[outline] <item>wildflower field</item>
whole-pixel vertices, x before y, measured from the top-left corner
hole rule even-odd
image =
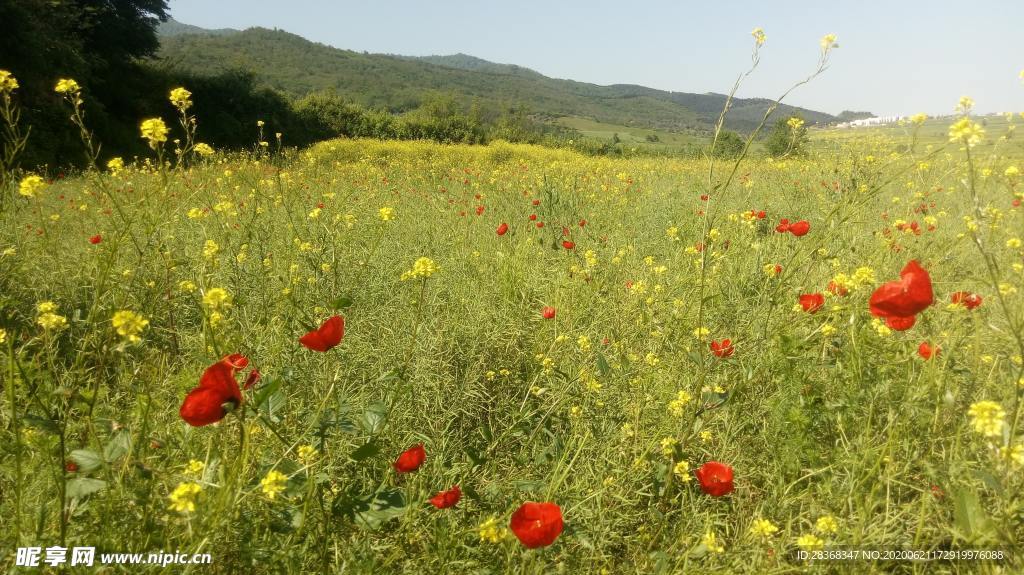
[[[587,157],[571,151],[501,143],[479,146],[361,140],[331,140],[301,151],[287,150],[261,121],[253,152],[222,154],[189,140],[173,155],[163,120],[141,123],[154,155],[54,179],[28,175],[11,184],[0,215],[0,510],[3,567],[12,571],[17,547],[65,548],[93,545],[97,551],[211,553],[213,564],[181,567],[181,572],[572,573],[1018,572],[1024,565],[1023,451],[1020,402],[1024,387],[1024,222],[1021,144],[1012,131],[1024,118],[1005,118],[999,133],[982,129],[965,101],[942,141],[918,143],[919,117],[889,135],[819,141],[809,157],[737,160]],[[847,550],[930,552],[928,560],[860,556],[856,561],[831,561],[823,554]],[[92,159],[97,158],[71,84],[62,86]],[[175,92],[165,117],[179,111],[188,134],[188,92]]]

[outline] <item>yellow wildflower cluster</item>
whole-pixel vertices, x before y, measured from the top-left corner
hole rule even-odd
[[[759,27],[752,29],[751,34],[755,41],[756,46],[760,47],[765,43],[766,39],[766,35],[763,29]]]
[[[36,321],[38,325],[49,331],[55,331],[66,327],[67,321],[65,317],[55,313],[57,310],[57,305],[50,301],[44,301],[37,305],[38,316]]]
[[[143,121],[140,126],[141,137],[146,140],[151,148],[156,149],[158,145],[167,141],[167,137],[169,130],[161,118],[151,118]]]
[[[207,144],[201,142],[194,145],[193,149],[198,156],[207,157],[212,156],[215,152],[213,148]]]
[[[671,415],[675,417],[682,417],[684,414],[685,407],[691,402],[692,398],[691,394],[684,390],[680,390],[675,399],[668,403],[668,410]]]
[[[707,531],[702,538],[702,543],[709,553],[719,554],[724,552],[724,547],[718,540],[714,532],[710,531]]]
[[[837,40],[837,35],[829,33],[823,36],[820,41],[820,45],[822,50],[826,52],[832,49],[839,47]]]
[[[7,70],[0,69],[0,94],[8,94],[16,90],[19,86],[17,79]]]
[[[191,513],[195,511],[196,505],[196,500],[202,491],[202,487],[198,483],[190,482],[186,482],[178,485],[169,497],[171,502],[170,509],[177,512],[184,513]]]
[[[673,467],[673,472],[679,480],[685,483],[689,483],[693,478],[690,468],[689,462],[685,460],[681,460]]]
[[[287,481],[287,476],[276,470],[270,470],[260,483],[262,493],[272,500],[278,495],[284,491]]]
[[[968,414],[972,419],[971,424],[976,432],[986,437],[997,437],[1001,436],[1005,421],[1006,414],[1003,408],[996,402],[986,400],[972,404],[968,410]]]
[[[118,334],[133,344],[141,340],[139,334],[148,326],[149,321],[133,311],[129,310],[122,310],[115,313],[112,318],[112,325]]]
[[[191,96],[191,92],[181,86],[170,91],[169,98],[170,102],[178,109],[182,112],[186,110],[192,105]]]
[[[498,543],[506,537],[506,531],[499,523],[497,518],[493,516],[482,523],[478,528],[479,536],[481,542]]]
[[[107,167],[112,173],[116,174],[124,169],[124,160],[120,157],[115,157],[108,161],[106,165]]]
[[[811,533],[807,533],[797,538],[796,543],[803,550],[808,551],[823,550],[825,541]]]
[[[56,93],[74,95],[81,91],[80,85],[73,79],[60,79],[54,88]]]
[[[950,142],[954,143],[959,142],[965,144],[968,148],[973,147],[981,142],[985,132],[981,125],[971,121],[969,117],[965,116],[950,125],[948,133]]]
[[[22,179],[19,184],[19,194],[25,197],[33,197],[46,186],[45,181],[39,175],[29,175]]]
[[[210,310],[220,310],[231,306],[231,297],[229,293],[222,288],[211,288],[204,293],[203,298],[203,305]]]
[[[393,217],[393,208],[389,207],[383,207],[378,210],[378,215],[381,221],[390,221]]]
[[[419,257],[414,263],[413,268],[401,274],[401,280],[403,281],[416,278],[428,278],[439,270],[434,261],[426,257]]]
[[[750,528],[750,533],[755,536],[767,539],[779,531],[779,527],[767,519],[759,518],[754,520]]]
[[[202,461],[191,459],[188,463],[185,468],[185,473],[189,475],[195,476],[199,476],[205,469],[205,463]]]

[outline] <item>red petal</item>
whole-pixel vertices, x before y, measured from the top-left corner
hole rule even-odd
[[[324,322],[317,330],[311,331],[306,334],[299,339],[300,344],[312,350],[320,352],[324,352],[328,351],[339,344],[343,337],[344,333],[344,317],[335,315]]]

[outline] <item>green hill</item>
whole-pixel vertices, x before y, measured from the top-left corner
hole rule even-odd
[[[319,90],[332,90],[360,105],[402,113],[416,108],[430,93],[450,93],[467,105],[474,100],[526,105],[533,114],[548,118],[577,117],[608,124],[678,132],[706,132],[712,127],[725,101],[725,95],[670,92],[634,85],[600,85],[550,78],[523,67],[495,63],[462,54],[421,58],[354,52],[316,43],[285,31],[254,28],[235,33],[208,33],[180,24],[172,29],[175,33],[162,35],[159,56],[170,66],[204,74],[215,74],[236,68],[252,72],[261,84],[298,97]],[[755,128],[770,101],[763,99],[736,99],[725,127],[742,132]],[[799,114],[810,124],[832,122],[835,118],[828,114],[783,105],[776,114]]]

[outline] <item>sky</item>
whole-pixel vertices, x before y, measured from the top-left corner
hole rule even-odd
[[[738,90],[737,96],[776,98],[816,68],[820,38],[827,33],[837,34],[840,47],[832,54],[827,72],[792,93],[784,102],[834,114],[844,110],[869,111],[877,115],[952,114],[960,95],[972,96],[978,113],[1024,111],[1024,41],[1019,31],[1024,20],[1024,0],[835,0],[827,1],[675,0],[363,0],[359,2],[320,0],[169,0],[170,15],[178,21],[207,28],[279,28],[320,43],[351,50],[416,56],[464,53],[495,62],[521,65],[549,76],[599,84],[636,84],[670,91],[727,93],[740,73],[750,66],[751,30],[761,26],[767,35],[759,67]]]

